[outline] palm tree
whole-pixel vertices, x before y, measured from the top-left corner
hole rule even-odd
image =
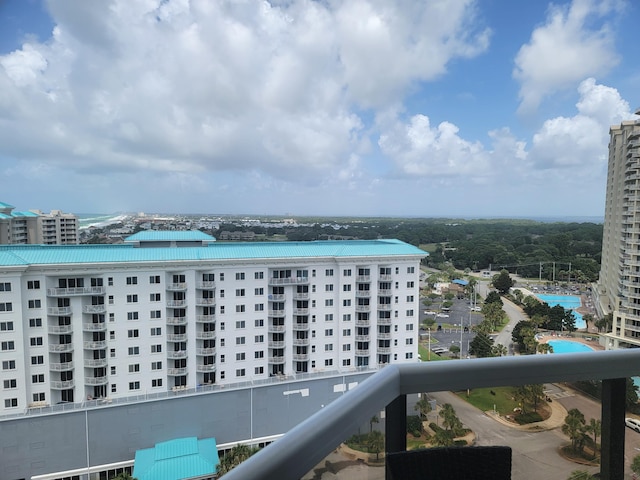
[[[570,410],[565,418],[565,422],[562,428],[562,432],[569,437],[572,443],[572,449],[577,452],[580,444],[584,434],[585,417],[578,409],[575,408]]]
[[[586,471],[580,470],[574,470],[570,475],[567,480],[595,480],[595,477],[590,474]]]
[[[383,451],[385,447],[385,442],[384,435],[379,431],[372,431],[369,435],[367,441],[367,446],[370,452],[376,454],[376,460],[379,460],[379,453]]]
[[[591,418],[589,425],[586,426],[586,431],[593,434],[594,452],[595,457],[597,450],[597,438],[601,433],[601,421],[598,419]]]
[[[505,345],[501,344],[495,344],[492,348],[492,352],[493,356],[499,357],[503,356],[507,356],[507,348]]]
[[[443,404],[440,414],[443,419],[443,426],[455,436],[462,430],[462,423],[457,416],[455,410],[452,405],[447,403],[448,404]]]
[[[422,393],[419,400],[414,407],[414,410],[418,411],[421,418],[426,417],[432,409],[426,394]]]
[[[636,474],[640,474],[640,455],[636,455],[633,459],[630,467],[632,471]]]
[[[373,425],[374,423],[377,424],[379,423],[379,419],[375,414],[370,420],[370,433],[374,432],[373,431]]]
[[[250,457],[260,449],[256,447],[251,447],[241,444],[239,444],[234,447],[221,458],[216,471],[219,477],[225,474]]]

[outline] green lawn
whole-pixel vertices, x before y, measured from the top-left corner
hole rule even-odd
[[[473,389],[468,392],[471,394],[467,398],[467,391],[457,392],[457,395],[483,411],[489,411],[494,409],[494,404],[496,409],[500,414],[505,415],[512,413],[514,408],[519,406],[512,398],[513,387],[494,387],[492,388],[483,388]],[[492,390],[496,395],[490,394]]]
[[[432,352],[429,359],[429,349],[422,345],[419,345],[419,351],[420,359],[423,361],[432,361],[449,360],[449,358],[443,358]]]

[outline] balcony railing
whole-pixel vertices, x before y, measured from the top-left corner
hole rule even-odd
[[[87,305],[83,306],[83,310],[82,308],[83,313],[92,314],[99,314],[106,313],[106,305],[102,304],[98,305]]]
[[[288,277],[286,278],[269,278],[268,282],[270,286],[271,285],[284,285],[305,284],[309,283],[309,277]]]
[[[71,307],[67,306],[68,307],[49,307],[47,310],[48,315],[57,316],[68,316],[72,314],[72,310]]]
[[[624,479],[625,407],[626,378],[640,375],[640,349],[632,350],[584,353],[561,355],[540,355],[478,359],[445,362],[389,365],[360,384],[357,389],[351,390],[290,430],[272,446],[265,448],[226,474],[224,480],[237,480],[249,478],[258,480],[275,478],[292,480],[301,478],[378,411],[385,406],[385,451],[388,453],[406,451],[406,437],[407,395],[425,392],[452,391],[474,388],[523,385],[586,380],[602,380],[601,479]]]
[[[58,288],[47,288],[47,296],[55,297],[62,296],[92,295],[103,295],[105,292],[105,286],[93,286],[91,287],[80,287]]]

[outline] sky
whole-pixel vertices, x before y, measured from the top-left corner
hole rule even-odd
[[[509,0],[135,0],[0,0],[0,200],[22,210],[60,210],[77,213],[141,212],[247,214],[263,215],[519,217],[604,216],[609,127],[634,118],[640,104],[640,58],[637,40],[640,3],[632,0],[513,1]]]

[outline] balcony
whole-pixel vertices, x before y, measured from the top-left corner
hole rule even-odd
[[[70,389],[74,387],[74,381],[72,380],[68,380],[66,381],[51,381],[51,388],[55,390],[63,390]]]
[[[196,322],[199,323],[215,323],[216,318],[215,315],[197,315],[196,318]]]
[[[369,275],[360,275],[356,276],[356,282],[359,283],[370,283],[371,281],[371,276]]]
[[[196,332],[196,339],[212,339],[216,338],[216,331],[200,331]]]
[[[216,299],[214,298],[196,298],[196,305],[199,306],[212,306],[216,304]]]
[[[355,355],[358,356],[363,357],[367,357],[371,354],[370,353],[369,349],[358,349],[360,350],[355,350]]]
[[[166,336],[166,340],[170,342],[185,342],[187,339],[187,334],[167,334]]]
[[[184,299],[178,300],[168,299],[166,303],[167,307],[172,307],[170,308],[179,307],[183,307],[187,305],[187,301]]]
[[[104,376],[100,376],[102,377],[86,377],[84,381],[85,385],[106,385],[108,382],[108,377]]]
[[[378,339],[384,340],[388,340],[392,338],[392,337],[391,333],[387,332],[384,333],[380,332],[378,334]]]
[[[49,307],[47,310],[47,314],[53,316],[68,316],[72,314],[72,310],[71,307],[67,306],[68,307]]]
[[[355,337],[355,341],[364,342],[366,342],[370,341],[370,335],[356,335]]]
[[[187,370],[186,366],[181,368],[169,368],[167,371],[167,375],[172,376],[182,376],[187,374]]]
[[[380,289],[378,290],[378,294],[379,296],[383,296],[390,297],[392,294],[392,290],[388,289]]]
[[[178,359],[187,358],[188,354],[186,350],[171,350],[167,352],[167,358],[170,359]]]
[[[269,364],[284,364],[285,362],[285,357],[283,356],[278,356],[274,357],[269,357],[268,360]]]
[[[308,346],[310,342],[309,338],[294,338],[292,342],[294,346]]]
[[[309,284],[309,277],[288,277],[286,278],[269,278],[268,285],[292,285]]]
[[[197,372],[214,372],[216,369],[216,365],[214,364],[198,364],[196,368]]]
[[[69,371],[74,369],[74,362],[66,362],[62,363],[50,363],[48,368],[52,371]]]
[[[51,334],[61,334],[72,333],[73,331],[73,326],[71,325],[48,325],[48,333]]]
[[[271,317],[281,317],[285,316],[285,310],[268,310],[268,316]]]
[[[108,364],[108,359],[106,358],[101,358],[97,359],[85,359],[84,362],[84,366],[87,368],[95,368],[106,367]]]
[[[268,347],[271,348],[275,348],[280,349],[285,347],[285,342],[283,341],[269,341],[268,343]]]
[[[104,349],[108,346],[106,341],[85,341],[83,345],[84,349],[91,350],[97,350]]]
[[[99,331],[106,331],[107,329],[107,324],[104,322],[91,323],[87,322],[88,323],[83,323],[83,330],[86,331],[92,332]]]
[[[378,346],[377,349],[377,353],[382,354],[391,354],[392,350],[391,347],[382,347]]]
[[[310,296],[308,292],[296,292],[294,293],[293,294],[293,300],[303,300],[301,301],[307,300],[311,297]]]
[[[181,282],[179,283],[168,283],[166,286],[166,290],[171,291],[183,291],[187,290],[187,283],[185,282]]]
[[[309,359],[309,354],[293,354],[293,360],[296,361],[308,361]]]
[[[74,349],[73,344],[69,343],[67,344],[49,344],[49,352],[52,353],[57,353],[72,352]]]
[[[386,423],[385,452],[401,452],[406,450],[406,437],[407,395],[424,392],[455,391],[473,388],[511,386],[584,380],[603,380],[601,452],[601,479],[624,479],[625,427],[624,398],[627,378],[640,375],[640,350],[617,351],[564,355],[541,355],[505,357],[444,362],[389,365],[293,428],[278,440],[277,448],[262,450],[225,475],[225,480],[237,480],[249,478],[260,480],[275,478],[290,480],[302,478],[318,464],[344,440],[354,433],[354,426],[364,424],[384,407]]]
[[[371,306],[369,305],[356,305],[355,307],[355,311],[358,312],[369,312],[371,308]]]
[[[47,288],[47,296],[54,297],[66,297],[70,296],[91,295],[105,295],[105,286],[94,286],[92,287],[83,287],[61,288]]]
[[[298,323],[293,323],[292,328],[293,331],[307,331],[309,328],[309,323],[307,322],[302,322]]]
[[[392,305],[390,304],[378,304],[377,306],[377,310],[382,311],[391,311],[392,309]]]
[[[356,290],[355,294],[356,298],[369,298],[371,297],[371,293],[370,290]]]
[[[285,326],[283,325],[269,325],[268,328],[268,333],[280,333],[285,332]]]
[[[214,290],[215,288],[215,281],[198,281],[200,282],[196,282],[196,288],[201,290],[203,289]]]
[[[377,320],[377,324],[380,325],[391,325],[392,323],[392,322],[391,318],[378,318]]]
[[[307,308],[294,308],[293,310],[293,314],[296,315],[309,315],[309,309]]]
[[[88,314],[102,314],[106,313],[106,305],[102,304],[100,305],[87,305],[83,306],[82,311],[83,313]]]
[[[187,323],[187,318],[185,317],[167,317],[166,323],[169,325],[186,325]]]
[[[362,320],[358,319],[360,320],[355,320],[355,324],[356,326],[365,327],[370,326],[370,320]]]
[[[216,351],[216,348],[210,347],[208,348],[197,348],[196,350],[196,354],[202,356],[215,355]]]
[[[387,282],[393,281],[392,280],[392,276],[389,274],[380,274],[378,277],[378,281]]]
[[[268,300],[271,301],[279,301],[277,302],[285,301],[286,298],[284,294],[269,294],[268,296]]]

